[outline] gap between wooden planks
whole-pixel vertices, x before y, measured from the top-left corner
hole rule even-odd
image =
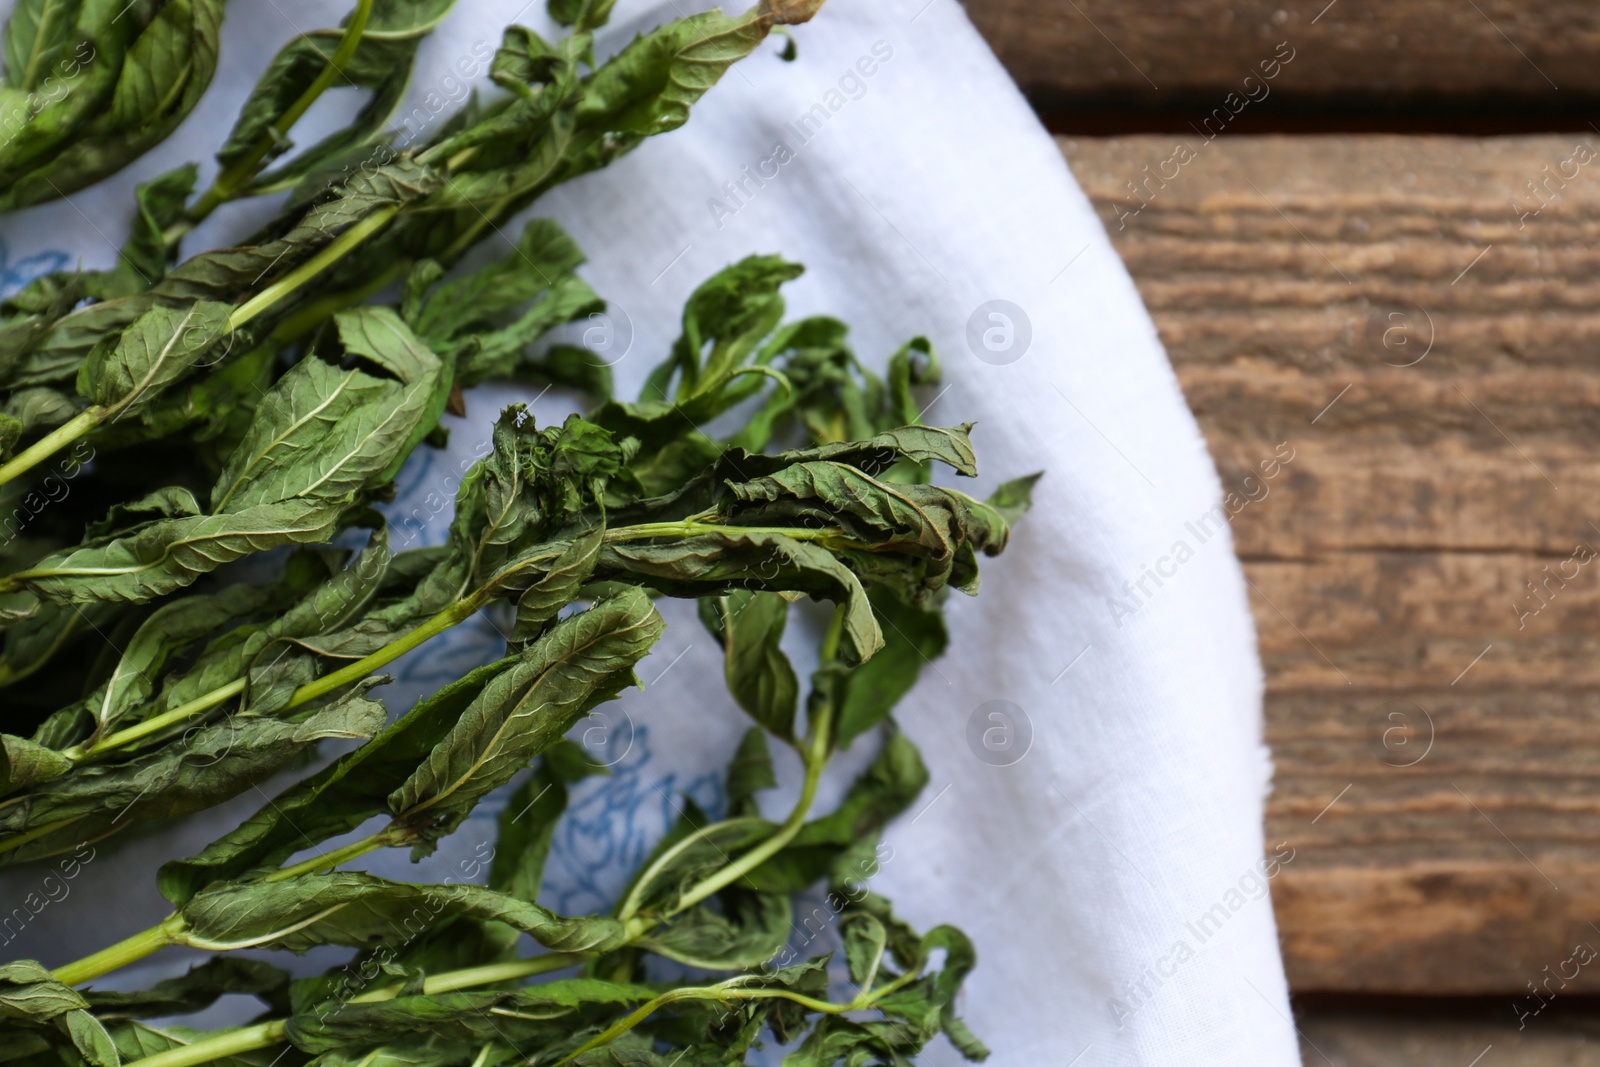
[[[1026,93],[1042,109],[1094,103],[1122,108],[1167,108],[1182,105],[1199,120],[1213,108],[1260,107],[1274,95],[1304,105],[1337,101],[1343,111],[1357,105],[1387,109],[1417,97],[1460,109],[1550,106],[1600,91],[1600,6],[1580,0],[1168,0],[1076,0],[1068,3],[1033,0],[966,0],[969,15]]]
[[[1272,885],[1289,975],[1295,990],[1517,994],[1600,990],[1600,957],[1574,968],[1574,945],[1600,950],[1600,557],[1600,341],[1600,134],[1481,139],[1408,136],[1060,139],[1062,149],[1142,291],[1228,488],[1240,491],[1256,463],[1286,441],[1296,454],[1263,497],[1234,519],[1267,673],[1266,730],[1278,764],[1266,838],[1297,849]],[[1195,158],[1162,166],[1186,140]]]

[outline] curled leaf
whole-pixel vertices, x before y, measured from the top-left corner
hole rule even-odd
[[[535,756],[549,748],[588,711],[635,682],[633,668],[659,638],[664,625],[645,593],[631,588],[560,623],[533,644],[508,668],[488,683],[444,739],[389,800],[390,809],[400,821],[415,822],[421,815],[453,828],[485,794],[507,781]]]

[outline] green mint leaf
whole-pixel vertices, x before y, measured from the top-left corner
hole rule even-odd
[[[942,1030],[956,1048],[968,1061],[979,1062],[986,1060],[992,1052],[987,1045],[970,1030],[962,1019],[946,1011],[941,1018]]]
[[[289,976],[287,972],[264,961],[233,956],[216,957],[191,967],[185,974],[160,981],[148,989],[131,992],[89,989],[83,994],[97,1018],[108,1021],[124,1018],[184,1015],[204,1010],[224,994],[252,994],[277,1011],[287,1011]]]
[[[440,362],[388,308],[365,308],[337,315],[335,320],[346,354],[370,361],[396,377],[381,377],[354,366],[335,366],[317,357],[304,358],[283,376],[265,398],[212,492],[212,510],[240,509],[294,499],[338,501],[384,478],[432,426],[425,416],[442,411]]]
[[[20,0],[13,8],[4,33],[4,51],[7,83],[19,89],[32,90],[51,72],[51,67],[59,55],[70,46],[82,0]]]
[[[255,868],[274,868],[295,853],[352,830],[375,815],[387,813],[387,797],[401,786],[492,679],[513,665],[509,658],[474,669],[414,706],[365,745],[340,757],[325,769],[282,792],[234,830],[211,843],[196,857],[168,862],[159,872],[158,885],[165,898],[180,906],[209,882],[236,878]]]
[[[63,1024],[71,1043],[85,1062],[95,1067],[120,1067],[121,1062],[120,1055],[115,1043],[100,1021],[87,1011],[66,1012],[58,1021],[58,1026]]]
[[[436,1041],[461,1042],[481,1047],[487,1042],[553,1044],[575,1030],[609,1015],[615,1007],[639,1004],[657,995],[651,987],[587,978],[548,981],[519,991],[463,991],[439,994],[405,996],[374,1003],[349,1003],[309,1007],[288,1020],[287,1035],[297,1048],[309,1052],[329,1052],[393,1042],[398,1049],[405,1035],[428,1035]]]
[[[253,182],[257,188],[280,188],[329,166],[372,142],[403,97],[418,46],[454,6],[454,0],[376,0],[354,54],[342,65],[336,85],[365,89],[371,94],[352,121],[295,154],[290,161]],[[323,73],[332,60],[343,30],[319,29],[296,37],[276,54],[254,86],[216,159],[225,168],[248,158],[264,138],[276,142],[272,157],[288,150],[290,144],[278,140],[270,129]]]
[[[782,739],[792,742],[799,695],[798,679],[780,644],[788,614],[788,602],[777,594],[735,590],[721,596],[702,599],[699,603],[701,621],[723,646],[727,685],[735,700],[758,724]]]
[[[161,140],[188,114],[208,85],[217,65],[222,3],[203,0],[177,0],[164,6],[129,48],[107,113],[91,125],[95,140],[77,146],[69,157],[87,163],[100,156],[84,170],[99,177],[112,172]]]
[[[512,374],[520,380],[572,389],[587,394],[601,401],[611,400],[614,392],[614,382],[610,366],[588,348],[567,344],[555,344],[546,349],[537,357],[525,358],[513,368]],[[592,319],[599,311],[587,312]]]
[[[550,17],[560,25],[574,27],[576,31],[582,32],[599,28],[607,22],[616,0],[549,0],[547,7]]]
[[[556,951],[603,951],[625,942],[627,935],[618,921],[601,917],[571,918],[560,916],[538,905],[473,885],[399,883],[356,872],[307,873],[279,882],[218,883],[198,892],[178,910],[186,927],[178,936],[183,944],[216,950],[249,945],[300,952],[321,944],[367,947],[375,944],[403,942],[412,935],[403,924],[421,906],[434,916],[459,915],[505,923],[530,935],[542,945]]]
[[[730,817],[759,816],[759,809],[754,799],[756,793],[777,786],[777,781],[764,730],[758,727],[750,727],[744,734],[727,772],[726,787]]]
[[[66,1037],[81,1058],[93,1067],[120,1067],[120,1058],[115,1045],[100,1022],[89,1013],[87,1000],[79,992],[53,979],[49,971],[35,961],[20,960],[0,965],[0,1020],[12,1024],[6,1037],[15,1039],[21,1036],[17,1031],[32,1030],[34,1039],[58,1033]]]
[[[882,923],[871,914],[855,912],[848,914],[842,919],[844,950],[852,981],[863,990],[872,990],[887,948],[887,933]]]
[[[919,422],[923,406],[912,392],[913,387],[938,385],[942,378],[939,360],[929,341],[923,337],[917,337],[908,342],[890,358],[887,374],[888,394],[886,404],[892,425],[910,426]]]
[[[258,714],[278,710],[287,702],[288,694],[262,676],[261,667],[279,663],[309,666],[310,656],[299,651],[318,636],[338,629],[360,615],[384,583],[390,559],[386,531],[375,530],[366,547],[341,571],[323,572],[321,562],[312,564],[320,573],[297,600],[287,581],[272,587],[231,586],[218,596],[230,619],[269,610],[277,613],[270,620],[226,630],[219,619],[218,632],[181,675],[166,680],[157,701],[145,710],[149,715],[176,708],[245,677],[250,681],[244,708]]]
[[[133,412],[175,381],[191,372],[218,343],[224,342],[230,332],[230,306],[215,301],[200,300],[181,308],[157,306],[143,313],[114,339],[109,338],[90,350],[79,375],[78,392],[115,415]]]
[[[793,932],[794,914],[788,895],[724,890],[720,912],[700,905],[691,909],[638,942],[639,946],[651,952],[690,966],[716,970],[744,970],[759,967],[781,953]]]
[[[554,744],[582,715],[636,681],[632,669],[660,637],[664,625],[647,596],[637,590],[627,590],[557,624],[483,688],[446,737],[389,800],[390,810],[403,822],[423,816],[453,830],[482,796],[506,782],[531,759]]]
[[[0,795],[11,793],[38,783],[54,780],[72,769],[72,762],[55,750],[27,739],[8,734],[0,734],[0,755],[4,762],[0,769]]]
[[[65,825],[1,854],[4,862],[17,862],[55,853],[146,819],[168,818],[202,810],[266,780],[316,741],[327,738],[366,739],[381,729],[386,714],[380,703],[354,695],[299,722],[236,717],[201,726],[178,743],[122,763],[93,765],[41,785],[0,811],[0,841],[61,821]]]
[[[226,514],[157,519],[114,537],[52,555],[12,579],[25,582],[40,594],[62,602],[116,601],[140,602],[178,590],[223,564],[278,545],[318,543],[328,540],[335,530],[342,508],[322,501],[293,499],[280,503],[262,504]]]
[[[834,731],[836,745],[847,748],[851,740],[881,722],[912,687],[920,675],[923,664],[943,654],[948,637],[941,612],[908,604],[888,589],[874,589],[871,595],[874,610],[883,622],[885,645],[873,658],[840,676],[835,695],[837,707]]]
[[[757,531],[748,534],[704,533],[663,545],[616,543],[605,546],[599,571],[603,576],[629,575],[671,596],[694,596],[736,583],[749,588],[807,592],[816,597],[830,599],[845,605],[844,650],[851,663],[869,659],[884,643],[864,588],[854,573],[832,553],[810,542],[797,540],[780,533]]]
[[[510,639],[515,642],[533,640],[551,618],[578,598],[579,591],[594,573],[604,541],[604,525],[598,525],[590,531],[578,537],[551,563],[549,568],[539,579],[528,586],[517,598],[516,620]]]
[[[181,219],[197,176],[197,167],[190,162],[135,187],[135,210],[129,232],[112,269],[86,272],[78,276],[86,293],[96,299],[104,301],[138,294],[159,282],[167,270],[171,253],[166,241],[166,230]]]
[[[94,738],[116,728],[152,698],[169,663],[182,652],[263,606],[266,596],[255,588],[234,586],[216,594],[185,597],[162,605],[148,616],[125,645],[108,680],[90,698],[89,709],[95,720]]]
[[[1015,525],[1031,507],[1033,489],[1044,473],[1040,472],[1002,483],[985,502],[993,509],[1009,524]]]
[[[216,71],[223,0],[179,0],[127,9],[105,0],[24,0],[12,13],[5,40],[9,88],[0,92],[0,106],[11,134],[0,151],[0,212],[65,196],[114,173],[166,138],[191,112]]]
[[[464,386],[471,386],[489,378],[518,375],[539,365],[525,356],[527,348],[553,328],[602,311],[604,304],[587,283],[573,275],[558,279],[547,294],[506,326],[478,333],[459,348],[461,361],[460,380]],[[589,378],[599,372],[588,372]]]
[[[432,345],[441,346],[499,324],[499,317],[543,296],[585,261],[575,241],[556,223],[547,219],[534,219],[526,223],[511,253],[477,270],[431,286],[412,322],[413,328]]]
[[[412,204],[433,192],[441,182],[439,174],[403,157],[381,166],[359,170],[320,197],[286,226],[282,222],[264,232],[259,243],[197,254],[173,270],[156,291],[158,295],[177,299],[190,295],[225,293],[233,298],[256,289],[264,280],[287,272],[375,211]]]
[[[788,21],[764,6],[732,17],[714,11],[676,20],[636,39],[594,73],[586,85],[576,116],[583,131],[642,138],[675,129],[686,123],[691,107],[713,86],[734,62],[750,54],[765,38],[774,22]]]

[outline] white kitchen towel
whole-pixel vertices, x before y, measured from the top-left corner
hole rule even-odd
[[[796,28],[797,61],[781,62],[778,42],[735,68],[697,108],[689,124],[535,205],[570,230],[591,258],[583,274],[613,306],[588,332],[630,396],[673,340],[683,299],[709,273],[750,253],[780,253],[809,267],[788,289],[792,314],[829,313],[850,322],[857,351],[876,365],[909,336],[928,335],[943,356],[946,385],[929,399],[928,422],[976,421],[982,493],[1003,479],[1043,469],[1034,507],[1002,558],[985,561],[982,596],[950,603],[951,652],[927,668],[899,715],[933,775],[919,807],[888,829],[878,887],[919,927],[952,921],[971,934],[981,954],[960,1006],[1001,1067],[1143,1065],[1279,1067],[1299,1062],[1267,887],[1293,849],[1262,838],[1262,808],[1270,767],[1261,737],[1261,679],[1248,607],[1215,470],[1136,290],[1060,154],[954,0],[831,0],[814,23]],[[629,868],[674,818],[682,794],[717,812],[721,771],[744,725],[720,687],[716,648],[683,604],[667,604],[668,634],[639,671],[648,684],[581,727],[615,772],[576,791],[545,889],[551,905],[576,912],[608,905]],[[224,27],[224,68],[202,105],[166,144],[96,189],[0,220],[5,292],[46,268],[112,263],[135,183],[213,150],[262,63],[295,30],[333,24],[345,5],[314,0],[232,4]],[[151,923],[165,913],[151,878],[159,859],[193,849],[262,802],[254,793],[200,820],[99,849],[65,897],[29,913],[4,950],[60,963]],[[421,52],[404,113],[417,133],[463,91],[509,20],[549,30],[540,2],[463,0]],[[455,481],[501,403],[529,393],[497,386],[473,393],[447,452],[422,451],[405,470],[391,516],[427,541],[441,538]],[[384,698],[395,709],[498,652],[496,632],[483,621],[413,654]],[[401,877],[437,878],[460,868],[493,833],[488,810],[420,869],[387,855],[374,868]],[[192,239],[191,248],[242,235],[274,205],[226,207]],[[680,11],[678,6],[623,2],[601,51]],[[35,890],[43,869],[26,867],[0,876],[6,911]],[[331,93],[306,122],[332,123],[351,106]],[[545,395],[534,407],[541,421],[560,417],[572,402]],[[784,812],[796,778],[792,767],[768,811]],[[941,1038],[924,1062],[960,1062]],[[144,975],[176,965],[157,956]]]

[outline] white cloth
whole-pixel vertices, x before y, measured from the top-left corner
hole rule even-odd
[[[1271,766],[1261,740],[1261,675],[1241,576],[1226,529],[1211,537],[1220,483],[1137,292],[1061,156],[954,0],[832,0],[812,24],[796,28],[797,62],[779,62],[776,46],[740,65],[699,105],[687,127],[544,199],[535,211],[559,219],[591,257],[583,274],[619,308],[609,355],[626,396],[671,343],[684,297],[711,271],[752,252],[778,252],[810,268],[787,289],[792,314],[830,313],[850,322],[857,351],[877,363],[909,336],[926,334],[943,355],[946,385],[925,416],[935,424],[976,420],[983,492],[1002,479],[1044,468],[1034,507],[1002,558],[984,561],[983,594],[950,603],[951,653],[930,667],[899,713],[932,772],[928,792],[885,836],[892,853],[874,884],[917,926],[953,921],[975,938],[981,962],[968,982],[961,1010],[1001,1065],[1287,1065],[1299,1062],[1263,871],[1262,805]],[[569,911],[600,907],[674,814],[678,793],[718,808],[721,771],[745,723],[719,687],[714,644],[683,604],[667,606],[669,633],[640,670],[650,689],[607,707],[615,775],[578,790],[546,886],[551,904]],[[132,185],[187,159],[208,159],[257,68],[295,29],[329,24],[340,4],[281,0],[229,9],[223,73],[196,113],[167,143],[103,186],[0,221],[8,289],[38,270],[75,259],[106,266],[122,234]],[[254,792],[207,818],[99,850],[65,901],[47,906],[6,950],[62,962],[163,916],[151,876],[158,860],[194,848],[262,802]],[[455,69],[515,18],[544,30],[543,3],[464,1],[420,52],[407,111],[433,93],[456,96]],[[436,510],[427,500],[485,436],[496,407],[522,390],[474,395],[447,454],[423,451],[403,475],[398,514]],[[481,620],[405,661],[391,710],[494,653],[494,631]],[[399,856],[382,856],[375,868],[400,877],[442,877],[493,832],[487,811],[419,871]],[[272,204],[225,207],[190,247],[244,233]],[[673,14],[675,6],[622,3],[608,47]],[[27,867],[0,878],[7,901],[27,893],[43,872]],[[330,122],[349,109],[329,96],[307,120]],[[545,396],[535,408],[541,420],[559,418],[567,402]],[[960,1061],[940,1038],[923,1062]],[[786,811],[796,775],[789,776],[768,812]],[[431,521],[429,539],[441,537],[449,508]]]

